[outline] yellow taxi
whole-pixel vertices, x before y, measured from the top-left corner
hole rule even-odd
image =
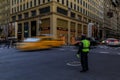
[[[56,39],[50,36],[40,36],[36,37],[33,37],[24,39],[22,42],[16,43],[16,48],[23,51],[34,50],[44,49],[48,49],[54,47],[59,47],[63,45],[64,45],[64,41],[59,39]]]

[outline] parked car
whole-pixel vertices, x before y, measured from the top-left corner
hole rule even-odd
[[[56,39],[50,36],[40,36],[38,37],[27,38],[23,40],[23,41],[16,44],[16,48],[23,51],[34,50],[44,49],[48,49],[54,47],[59,47],[63,45],[64,45],[64,41],[60,40],[61,39]]]
[[[120,41],[118,39],[114,38],[108,38],[104,40],[103,39],[102,44],[104,44],[108,46],[120,46]]]

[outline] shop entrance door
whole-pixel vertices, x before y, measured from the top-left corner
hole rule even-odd
[[[34,36],[36,36],[36,21],[31,21],[31,34],[32,38]]]
[[[25,38],[29,37],[29,29],[28,22],[27,22],[25,23],[24,24],[24,36]]]

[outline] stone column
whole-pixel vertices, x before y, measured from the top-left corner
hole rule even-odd
[[[50,34],[54,35],[52,36],[56,38],[57,36],[57,20],[56,15],[52,14],[50,18]]]
[[[71,24],[70,26],[70,21],[68,21],[68,44],[70,44],[70,35],[71,37],[70,32],[70,28]]]

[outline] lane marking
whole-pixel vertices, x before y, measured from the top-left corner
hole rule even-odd
[[[66,63],[66,65],[71,66],[81,66],[81,63],[78,61],[72,61],[74,62],[70,62]]]
[[[107,54],[110,52],[101,52],[99,53]]]
[[[66,49],[58,49],[62,51]]]
[[[73,49],[72,51],[79,51],[74,49]]]
[[[120,53],[116,53],[119,55],[120,55]]]

